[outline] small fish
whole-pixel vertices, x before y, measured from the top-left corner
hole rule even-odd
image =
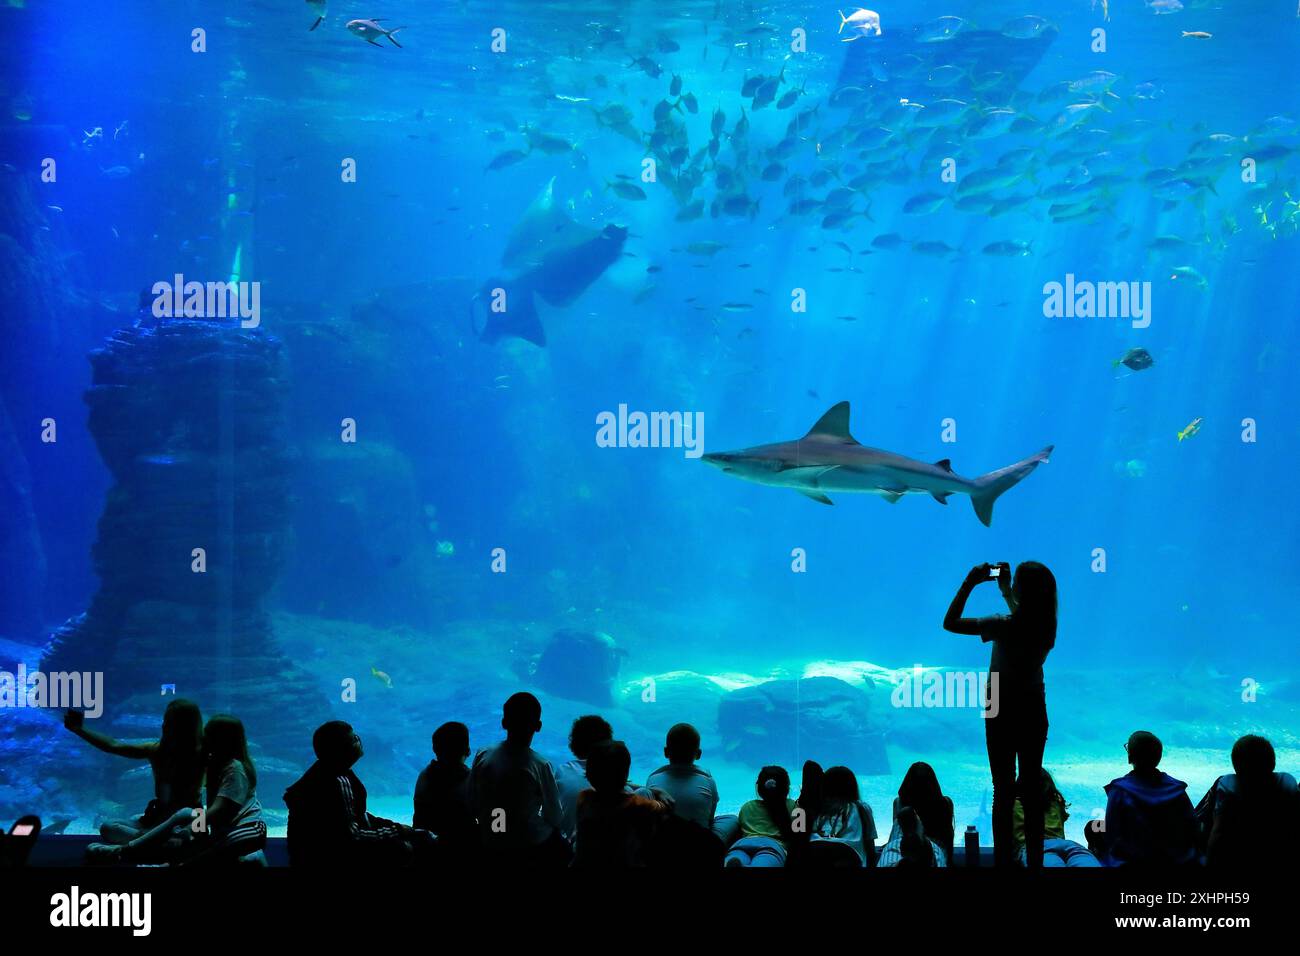
[[[306,0],[307,4],[316,16],[316,20],[309,29],[309,32],[314,31],[321,23],[325,17],[327,4],[326,0]]]
[[[353,34],[365,40],[373,45],[382,45],[377,42],[379,37],[387,37],[393,45],[400,48],[402,46],[394,38],[395,34],[406,27],[398,27],[390,30],[381,26],[383,19],[356,19],[346,23],[346,29]]]
[[[799,98],[805,93],[806,80],[805,83],[799,87],[790,89],[778,99],[775,105],[778,110],[788,109],[796,103]]]
[[[1032,15],[1027,15],[1012,21],[1005,25],[1001,32],[1003,36],[1014,39],[1032,39],[1051,29],[1052,25],[1047,21],[1040,17]]]
[[[699,107],[696,97],[691,93],[686,93],[681,98],[681,102],[689,113],[693,115],[698,114]]]
[[[920,215],[933,213],[942,205],[946,197],[929,192],[908,198],[903,207],[903,213],[908,214],[915,214]]]
[[[1192,437],[1200,431],[1203,424],[1203,418],[1196,417],[1182,430],[1176,434],[1180,443],[1187,438]]]
[[[954,248],[942,241],[928,240],[915,242],[912,245],[912,250],[920,254],[941,257],[945,257],[951,254],[961,251]]]
[[[678,211],[674,218],[676,221],[683,222],[692,221],[701,217],[703,214],[705,204],[703,199],[697,199],[692,202]]]
[[[717,140],[725,127],[726,118],[724,112],[720,109],[716,109],[711,119],[711,123],[710,127],[712,136],[715,141]]]
[[[388,688],[393,688],[393,682],[390,676],[386,673],[377,669],[373,664],[371,667],[371,674],[378,680]]]
[[[708,240],[690,243],[685,249],[688,254],[700,256],[713,256],[726,247],[724,243]]]
[[[759,200],[753,200],[745,194],[735,194],[727,197],[721,204],[722,211],[728,216],[753,218],[759,212]]]
[[[982,250],[984,254],[1003,256],[1027,256],[1032,254],[1032,240],[1008,240],[988,244]]]
[[[1190,266],[1180,266],[1174,268],[1170,276],[1170,280],[1189,279],[1200,289],[1207,289],[1208,283],[1204,276],[1199,273],[1196,269]]]
[[[954,16],[942,16],[919,28],[917,38],[919,42],[927,43],[940,42],[949,40],[962,30],[966,23],[962,18]]]
[[[530,150],[536,149],[546,155],[559,155],[573,151],[574,147],[570,142],[558,136],[542,131],[530,126],[524,126],[523,132],[528,142]]]
[[[1182,31],[1182,37],[1186,38],[1209,39],[1213,36],[1211,33],[1203,31]]]
[[[511,149],[503,152],[494,157],[484,170],[489,171],[496,171],[518,163],[527,157],[527,152],[517,149]]]
[[[735,313],[752,311],[753,307],[752,303],[738,302],[727,302],[722,304],[721,309],[724,311]]]
[[[607,181],[606,185],[606,189],[612,190],[616,195],[623,199],[631,201],[642,201],[647,199],[647,195],[640,187],[632,183],[621,181]]]
[[[628,65],[638,67],[650,77],[656,79],[663,74],[661,66],[646,56],[642,56],[631,61]]]
[[[855,12],[846,17],[842,11],[837,11],[840,17],[840,23],[837,33],[842,34],[847,25],[850,29],[851,36],[842,39],[842,42],[851,42],[859,38],[882,35],[879,13],[862,8],[858,8]]]
[[[1150,353],[1144,348],[1139,347],[1129,349],[1118,359],[1114,360],[1113,367],[1122,365],[1134,371],[1146,370],[1154,365],[1154,360]]]
[[[682,86],[682,80],[680,76],[676,74],[674,74],[670,83],[669,96],[674,97],[678,97],[680,94]]]
[[[122,165],[115,165],[105,169],[101,167],[101,172],[106,178],[113,179],[120,179],[125,178],[132,174],[129,167]]]
[[[678,103],[671,103],[667,100],[662,100],[654,106],[653,115],[656,125],[662,125],[669,117],[674,109],[680,112],[680,107]]]

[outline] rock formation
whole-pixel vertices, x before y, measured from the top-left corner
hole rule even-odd
[[[302,762],[313,727],[328,716],[328,705],[312,680],[278,651],[263,601],[275,583],[289,543],[291,454],[284,435],[281,343],[264,332],[202,320],[168,320],[159,326],[119,329],[91,358],[93,382],[85,397],[90,410],[89,428],[114,479],[101,517],[93,557],[101,585],[88,610],[58,629],[42,657],[44,671],[103,671],[107,725],[129,728],[136,737],[157,726],[162,707],[161,685],[175,685],[175,694],[197,700],[206,715],[224,710],[240,717],[261,754]],[[202,548],[204,568],[197,571],[195,551]]]
[[[759,764],[779,764],[796,773],[804,760],[813,759],[824,765],[844,764],[862,776],[889,772],[883,731],[874,716],[867,693],[836,677],[815,677],[792,680],[774,680],[730,692],[719,701],[718,729],[725,750],[732,759]]]

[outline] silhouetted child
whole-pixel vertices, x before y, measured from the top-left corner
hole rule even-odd
[[[904,777],[894,802],[891,816],[896,821],[900,808],[911,807],[919,817],[926,836],[940,846],[944,853],[947,865],[951,866],[954,838],[954,810],[952,800],[943,793],[932,765],[918,760],[910,766]]]
[[[249,756],[246,734],[241,721],[234,716],[218,714],[209,719],[203,731],[207,788],[207,805],[201,817],[191,808],[181,808],[169,819],[120,846],[91,844],[86,853],[92,862],[125,863],[160,860],[191,865],[233,863],[239,859],[260,852],[265,845],[267,832],[256,790],[256,770]]]
[[[1260,735],[1246,735],[1235,742],[1230,756],[1235,773],[1219,776],[1198,808],[1198,813],[1208,816],[1206,859],[1207,865],[1240,869],[1293,869],[1296,856],[1300,849],[1300,791],[1293,775],[1275,772],[1276,757],[1272,744]]]
[[[321,867],[387,865],[404,865],[413,861],[418,851],[429,847],[430,834],[370,814],[367,809],[367,790],[351,768],[365,754],[360,738],[345,721],[330,721],[320,726],[313,735],[313,747],[317,760],[283,795],[289,811],[287,842],[291,865]]]
[[[563,820],[561,828],[565,836],[572,842],[576,833],[578,795],[589,788],[586,764],[592,748],[613,739],[613,732],[609,723],[598,715],[583,715],[574,720],[569,734],[569,746],[574,758],[555,768],[555,778],[563,810]]]
[[[766,766],[760,770],[756,785],[758,799],[748,801],[740,808],[739,819],[742,836],[729,849],[723,865],[730,867],[759,866],[766,867],[780,867],[785,865],[789,847],[795,840],[791,815],[798,805],[789,797],[790,781],[788,773],[780,766]]]
[[[463,723],[449,722],[440,726],[431,737],[435,758],[420,772],[415,786],[413,824],[414,828],[429,831],[438,836],[440,856],[463,858],[471,854],[478,842],[478,826],[469,802],[468,791],[469,769],[465,763],[470,754],[468,729]]]
[[[148,761],[152,770],[155,795],[139,818],[105,821],[100,828],[101,840],[107,844],[117,845],[124,844],[171,818],[179,811],[202,806],[201,791],[204,770],[203,723],[199,707],[187,699],[175,698],[165,707],[160,737],[157,741],[123,742],[86,728],[82,711],[70,710],[64,714],[64,727],[98,749],[117,756]]]
[[[946,867],[947,861],[944,852],[937,842],[927,837],[924,827],[919,815],[913,808],[904,806],[899,808],[890,839],[881,852],[878,866],[884,868],[897,868],[918,869]]]
[[[1162,753],[1162,744],[1155,735],[1145,731],[1135,731],[1125,745],[1132,771],[1106,785],[1107,801],[1104,837],[1107,854],[1104,862],[1111,866],[1132,865],[1172,866],[1196,862],[1196,827],[1193,807],[1186,793],[1186,784],[1157,769]]]
[[[719,798],[716,783],[709,772],[694,763],[701,757],[700,734],[691,724],[679,723],[669,728],[663,753],[669,762],[652,773],[647,781],[647,787],[664,792],[673,799],[673,814],[707,829],[712,829]]]
[[[648,866],[658,825],[672,810],[671,803],[655,796],[646,796],[627,791],[630,757],[627,747],[620,741],[607,741],[595,745],[588,753],[586,767],[590,788],[579,793],[577,812],[577,837],[573,862],[574,867],[598,869],[617,869]]]
[[[1044,867],[1101,867],[1100,863],[1094,854],[1076,842],[1065,838],[1065,822],[1069,817],[1068,806],[1049,772],[1044,768],[1041,773],[1042,800],[1045,808],[1044,817]],[[1021,862],[1024,863],[1024,815],[1022,802],[1017,798],[1014,815],[1014,834]],[[1019,787],[1023,790],[1026,785],[1022,780]]]
[[[874,866],[877,833],[871,808],[861,800],[857,777],[848,767],[834,766],[825,771],[822,783],[822,805],[819,813],[811,823],[811,843],[838,843],[852,850],[857,859],[857,865]]]
[[[534,736],[541,728],[541,705],[533,695],[522,691],[508,698],[503,708],[502,726],[506,732],[506,740],[480,751],[473,761],[468,786],[470,802],[475,812],[488,863],[507,866],[544,867],[567,866],[571,855],[570,845],[562,834],[563,807],[551,764],[530,748]]]

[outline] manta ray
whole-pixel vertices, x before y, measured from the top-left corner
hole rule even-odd
[[[555,204],[553,177],[525,212],[509,236],[502,258],[502,266],[517,271],[513,278],[489,277],[475,297],[475,318],[480,303],[487,317],[478,332],[482,341],[491,343],[506,337],[517,337],[543,347],[547,341],[536,307],[537,297],[552,306],[565,307],[574,303],[621,255],[629,230],[611,223],[598,230],[579,224]]]

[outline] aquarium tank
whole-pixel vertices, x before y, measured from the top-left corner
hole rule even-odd
[[[283,790],[312,762],[312,729],[333,718],[357,729],[372,812],[409,822],[413,786],[439,724],[465,722],[472,752],[500,739],[502,702],[524,689],[542,701],[536,749],[558,767],[575,717],[600,713],[630,750],[635,784],[662,765],[666,730],[693,723],[726,813],[752,798],[760,766],[848,765],[886,833],[891,803],[910,764],[928,761],[957,812],[989,844],[990,774],[983,733],[989,646],[942,627],[951,598],[974,565],[1042,561],[1059,582],[1059,633],[1044,668],[1050,726],[1044,761],[1070,806],[1070,837],[1105,808],[1104,784],[1128,771],[1123,742],[1141,728],[1164,740],[1163,767],[1199,799],[1244,733],[1268,736],[1283,771],[1297,769],[1300,681],[1291,627],[1299,595],[1300,518],[1294,505],[1300,341],[1300,21],[1293,3],[1192,0],[921,0],[837,9],[831,2],[248,0],[221,4],[7,0],[0,21],[0,821],[35,812],[49,829],[94,834],[105,820],[138,815],[153,795],[148,762],[102,754],[63,726],[68,708],[117,741],[157,740],[163,709],[177,697],[244,721],[271,834],[284,832]],[[966,614],[1006,611],[992,583],[974,590]]]

